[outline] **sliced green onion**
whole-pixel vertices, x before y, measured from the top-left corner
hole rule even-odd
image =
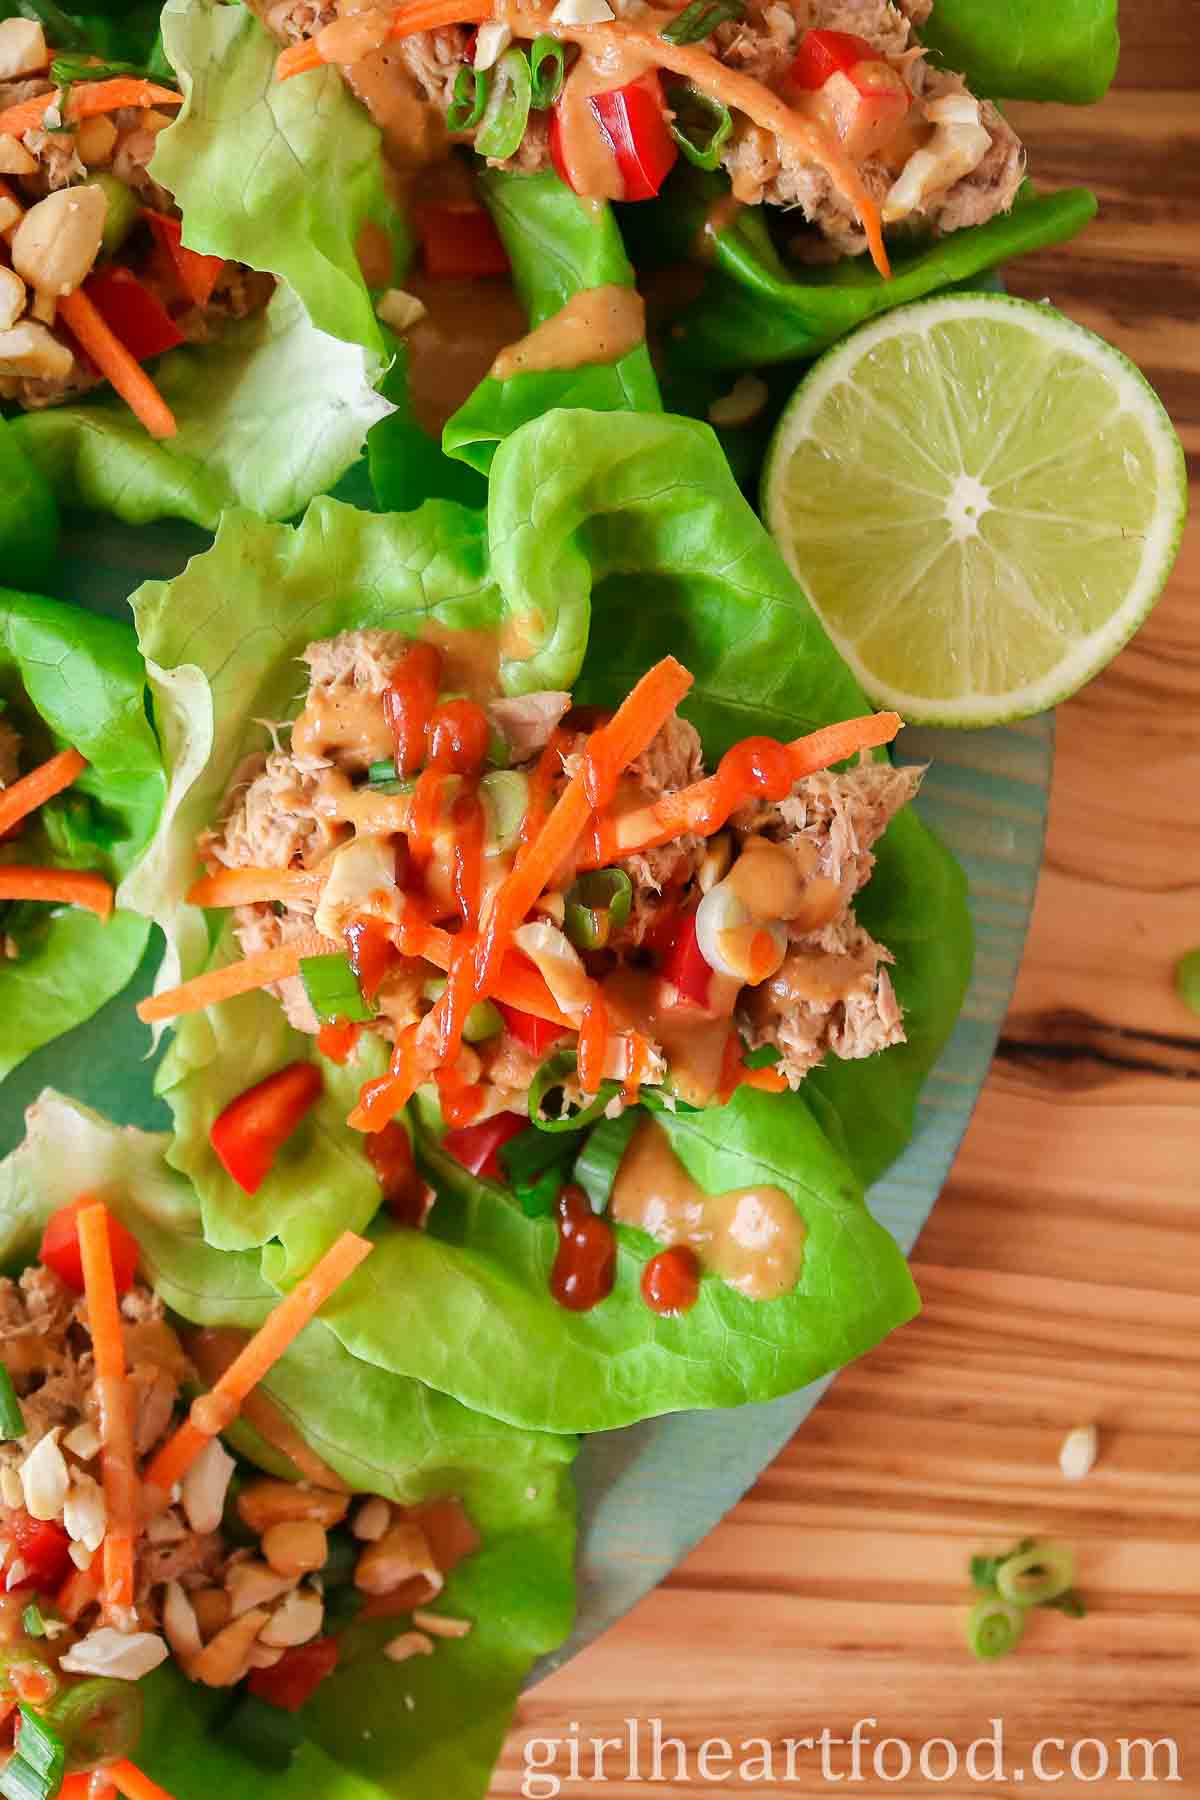
[[[671,134],[686,158],[700,168],[713,172],[719,167],[723,148],[732,134],[733,122],[728,107],[690,82],[671,88],[671,105],[675,116],[670,123]]]
[[[533,40],[529,53],[532,87],[531,106],[533,110],[545,110],[553,106],[561,94],[565,73],[565,48],[561,41],[551,34],[543,33]]]
[[[1024,1607],[1044,1606],[1059,1598],[1071,1587],[1074,1575],[1074,1559],[1070,1550],[1064,1546],[1051,1543],[1034,1543],[1031,1547],[1000,1562],[996,1572],[996,1588],[1005,1601]]]
[[[498,1152],[498,1159],[510,1183],[517,1185],[530,1185],[548,1169],[563,1167],[575,1151],[576,1145],[570,1141],[561,1141],[556,1134],[549,1134],[532,1126],[504,1144]]]
[[[601,1214],[607,1209],[619,1166],[640,1119],[637,1107],[629,1107],[616,1118],[603,1118],[592,1128],[574,1166],[573,1179],[585,1191],[594,1213]]]
[[[1180,998],[1193,1012],[1200,1014],[1200,949],[1196,949],[1184,955],[1176,965],[1175,978],[1176,988]]]
[[[572,885],[565,898],[564,930],[567,937],[579,950],[602,949],[629,918],[632,905],[632,886],[628,875],[620,868],[607,868],[585,874]]]
[[[45,1717],[65,1743],[67,1772],[82,1772],[130,1757],[141,1734],[144,1710],[141,1686],[133,1682],[108,1678],[96,1678],[79,1682],[64,1690],[46,1710]],[[24,1732],[21,1746],[24,1755]]]
[[[125,76],[144,78],[144,69],[140,65],[124,61],[94,62],[82,57],[62,56],[54,58],[50,71],[51,79],[56,86],[68,86],[73,84],[102,81]]]
[[[37,1603],[31,1603],[25,1607],[22,1616],[22,1626],[27,1635],[36,1638],[46,1636],[46,1621]]]
[[[25,1423],[9,1370],[0,1363],[0,1440],[6,1441],[22,1437],[25,1431]]]
[[[463,1040],[471,1044],[483,1042],[499,1034],[504,1028],[503,1017],[490,1001],[485,1000],[475,1003],[468,1014],[463,1030]],[[436,978],[425,983],[422,991],[424,997],[436,1003],[444,994],[447,984],[446,979]]]
[[[742,18],[745,12],[745,0],[694,0],[659,34],[667,41],[676,45],[695,43],[711,35],[721,24]]]
[[[369,766],[367,774],[367,785],[374,791],[390,795],[409,794],[414,790],[415,780],[411,778],[397,778],[394,759],[387,758],[374,762]]]
[[[452,98],[446,114],[446,126],[451,133],[459,133],[471,130],[478,125],[483,116],[489,96],[490,84],[489,72],[465,65],[459,69],[454,84]]]
[[[743,1056],[743,1066],[749,1069],[759,1069],[777,1065],[781,1059],[781,1051],[774,1045],[764,1045],[755,1049],[746,1051]]]
[[[128,185],[106,170],[89,172],[89,184],[100,187],[105,195],[107,205],[101,240],[102,252],[109,257],[115,256],[131,233],[141,216],[141,203]]]
[[[1072,1618],[1081,1619],[1087,1617],[1087,1607],[1081,1596],[1072,1589],[1044,1604],[1050,1609],[1059,1611]]]
[[[270,1704],[246,1692],[236,1703],[220,1727],[221,1736],[263,1769],[277,1771],[287,1769],[307,1734],[298,1714]]]
[[[0,1792],[9,1800],[49,1800],[59,1792],[66,1769],[66,1748],[53,1728],[38,1714],[23,1704],[19,1707],[21,1722],[18,1749],[0,1769]]]
[[[544,1101],[557,1092],[564,1110],[568,1105],[563,1085],[577,1070],[577,1057],[575,1051],[563,1050],[551,1054],[542,1064],[533,1078],[529,1093],[530,1120],[540,1131],[554,1133],[573,1132],[581,1130],[602,1116],[608,1103],[620,1091],[618,1083],[611,1081],[602,1082],[599,1094],[585,1107],[574,1111],[563,1110],[554,1115],[543,1112]]]
[[[529,63],[523,52],[514,46],[504,52],[495,66],[493,82],[485,110],[476,134],[474,148],[479,155],[498,160],[505,160],[515,154],[524,136],[531,104],[532,84]]]
[[[365,1022],[375,1017],[375,1009],[365,1001],[348,957],[343,951],[300,959],[300,972],[310,1004],[322,1023],[332,1023],[336,1021]]]
[[[972,1585],[981,1591],[990,1592],[996,1588],[996,1573],[1001,1559],[977,1554],[970,1559],[969,1569]]]
[[[529,779],[518,770],[502,769],[489,772],[480,782],[480,796],[484,804],[488,822],[487,849],[503,853],[514,847],[519,839],[529,802]]]
[[[1023,1609],[1004,1600],[994,1593],[980,1598],[970,1610],[967,1625],[967,1638],[971,1649],[978,1658],[989,1660],[1006,1655],[1015,1649],[1023,1634],[1025,1623],[1025,1613]]]

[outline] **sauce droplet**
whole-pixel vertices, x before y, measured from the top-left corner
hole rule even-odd
[[[694,1253],[685,1246],[676,1246],[658,1253],[645,1265],[641,1280],[641,1293],[646,1304],[654,1313],[667,1317],[678,1316],[690,1310],[698,1299],[700,1284],[700,1264]]]
[[[551,1291],[556,1301],[566,1309],[580,1312],[590,1310],[609,1295],[615,1282],[617,1250],[615,1235],[607,1220],[592,1213],[587,1197],[578,1186],[564,1187],[557,1204],[559,1247],[551,1274]]]

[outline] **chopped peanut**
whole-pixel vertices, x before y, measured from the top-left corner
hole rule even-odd
[[[443,1614],[437,1614],[422,1610],[415,1610],[412,1616],[414,1625],[432,1636],[458,1639],[469,1635],[473,1628],[472,1621]]]
[[[299,1588],[289,1593],[260,1634],[260,1641],[270,1647],[289,1648],[308,1642],[319,1634],[322,1628],[324,1613],[321,1597],[312,1589]]]
[[[283,1521],[269,1528],[263,1536],[262,1551],[270,1567],[281,1576],[295,1577],[316,1571],[324,1565],[328,1555],[328,1540],[324,1528],[314,1520]]]
[[[384,1648],[384,1655],[390,1660],[398,1663],[408,1660],[415,1655],[432,1655],[434,1648],[432,1640],[422,1632],[415,1631],[402,1634],[390,1641]]]
[[[190,1592],[189,1598],[200,1629],[202,1639],[207,1642],[228,1624],[232,1616],[232,1600],[224,1588],[209,1587]]]
[[[80,286],[92,268],[99,252],[107,210],[107,198],[101,186],[92,185],[56,190],[28,210],[14,234],[11,247],[13,266],[32,287],[56,296],[70,295]]]
[[[44,70],[48,63],[48,52],[42,24],[21,18],[7,18],[0,22],[0,79],[5,81]]]
[[[328,1529],[342,1522],[349,1508],[350,1496],[267,1477],[249,1484],[238,1496],[237,1505],[239,1515],[248,1528],[261,1537],[275,1524],[291,1521],[311,1520]]]
[[[77,130],[75,148],[81,162],[88,168],[105,166],[111,162],[118,138],[117,128],[108,115],[98,115],[80,122]]]
[[[436,1566],[426,1538],[415,1522],[396,1521],[382,1538],[368,1545],[360,1557],[355,1572],[355,1585],[361,1591],[370,1595],[384,1595],[393,1592],[409,1579],[417,1575],[436,1576]]]
[[[0,134],[0,174],[25,175],[32,173],[37,167],[37,160],[22,143],[10,134]]]
[[[192,1679],[211,1687],[233,1686],[246,1673],[250,1653],[261,1630],[268,1622],[270,1615],[264,1608],[254,1608],[235,1619],[211,1640],[192,1663],[188,1671]]]
[[[390,1526],[392,1513],[389,1503],[380,1496],[373,1496],[360,1507],[352,1523],[351,1529],[354,1537],[364,1542],[373,1542],[383,1537]]]
[[[21,278],[12,270],[0,264],[0,330],[7,331],[15,324],[25,310],[26,290]]]
[[[264,1606],[279,1598],[294,1585],[294,1577],[279,1575],[263,1562],[247,1561],[231,1568],[225,1581],[231,1598],[233,1615],[235,1619],[250,1609]]]

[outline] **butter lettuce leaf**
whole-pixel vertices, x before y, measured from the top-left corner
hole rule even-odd
[[[59,518],[57,504],[48,481],[25,453],[7,421],[0,417],[0,564],[7,584],[37,590],[49,585],[53,577],[59,541]]]
[[[1096,215],[1096,198],[1085,188],[1037,197],[1027,183],[1010,213],[932,241],[890,243],[892,277],[885,281],[864,256],[812,267],[786,265],[773,244],[763,207],[745,207],[722,219],[719,204],[728,194],[728,179],[681,165],[658,203],[625,209],[623,223],[636,259],[659,264],[688,258],[708,219],[711,265],[699,295],[674,316],[666,350],[668,370],[695,368],[733,370],[810,358],[870,318],[936,291],[981,281],[996,265],[1075,236]]]
[[[583,201],[554,173],[524,174],[491,170],[479,174],[479,187],[509,254],[516,291],[526,310],[531,330],[543,323],[579,293],[606,285],[633,286],[635,278],[610,206]],[[503,381],[488,376],[446,425],[442,439],[444,450],[486,473],[499,443],[522,425],[556,408],[586,408],[596,411],[661,411],[661,400],[647,345],[643,342],[611,362],[515,375]]]
[[[137,526],[162,518],[181,518],[212,529],[225,509],[243,505],[269,517],[289,517],[330,486],[358,459],[370,428],[390,413],[390,403],[374,389],[385,368],[383,358],[317,329],[294,293],[281,285],[263,313],[232,324],[208,346],[182,346],[162,358],[155,371],[156,384],[174,412],[180,429],[172,440],[154,441],[111,389],[97,389],[79,402],[13,417],[7,428],[62,505],[110,512]]]
[[[574,1506],[570,1467],[577,1446],[571,1437],[520,1431],[349,1355],[319,1321],[309,1327],[263,1381],[265,1392],[313,1447],[353,1488],[409,1505],[448,1494],[460,1498],[484,1543],[450,1575],[434,1609],[473,1622],[467,1638],[438,1640],[435,1655],[396,1666],[380,1654],[397,1622],[353,1626],[344,1636],[341,1666],[304,1711],[308,1740],[288,1773],[265,1772],[223,1741],[220,1725],[229,1697],[190,1684],[169,1664],[143,1684],[148,1714],[137,1761],[153,1778],[178,1795],[218,1792],[244,1800],[300,1800],[317,1792],[334,1800],[424,1800],[432,1793],[482,1800],[521,1685],[532,1663],[566,1637],[573,1615]],[[261,1282],[254,1258],[216,1251],[196,1237],[200,1211],[189,1184],[163,1162],[164,1138],[113,1127],[83,1108],[48,1091],[29,1111],[27,1140],[0,1165],[0,1264],[10,1268],[30,1259],[48,1213],[85,1190],[102,1196],[139,1239],[144,1271],[162,1298],[187,1321],[256,1327],[276,1296]]]
[[[49,598],[0,589],[0,720],[21,734],[27,766],[73,745],[89,765],[72,787],[42,808],[18,837],[0,848],[0,860],[93,869],[117,884],[145,849],[158,823],[166,785],[161,758],[145,713],[145,670],[130,627]],[[35,1050],[83,1022],[125,987],[140,962],[149,934],[148,920],[121,908],[107,921],[76,908],[12,903],[0,907],[0,930],[11,939],[17,954],[0,959],[0,1078]]]
[[[1118,0],[991,0],[984,6],[977,0],[936,0],[933,14],[918,35],[944,66],[964,73],[973,92],[990,97],[1084,104],[1101,100],[1114,78],[1119,57]]]

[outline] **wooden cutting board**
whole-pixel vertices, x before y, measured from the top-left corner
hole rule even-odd
[[[924,1315],[845,1376],[742,1504],[634,1614],[524,1700],[494,1784],[495,1795],[549,1793],[524,1772],[550,1755],[535,1739],[562,1739],[555,1765],[566,1798],[830,1793],[819,1746],[797,1752],[789,1781],[780,1741],[828,1732],[843,1740],[865,1718],[870,1739],[894,1738],[881,1767],[894,1775],[912,1755],[908,1780],[881,1780],[869,1744],[848,1794],[1082,1794],[1112,1800],[1147,1791],[1200,1795],[1200,1023],[1172,994],[1173,962],[1200,941],[1200,525],[1191,525],[1176,575],[1148,625],[1101,679],[1061,710],[1048,846],[1028,952],[995,1065],[960,1157],[916,1253]],[[1097,109],[1013,107],[1038,178],[1049,186],[1092,185],[1102,216],[1081,241],[1017,265],[1012,290],[1053,302],[1127,351],[1153,380],[1181,429],[1194,479],[1200,460],[1200,4],[1195,0],[1124,0],[1121,83]],[[1087,1619],[1037,1614],[1019,1653],[1001,1663],[976,1663],[960,1636],[968,1555],[1038,1531],[1074,1545]],[[1004,1726],[1006,1780],[922,1780],[919,1746],[946,1738],[960,1759],[997,1717]],[[1065,1483],[1056,1462],[1064,1433],[1085,1421],[1100,1426],[1100,1460],[1085,1482]],[[1142,1753],[1132,1747],[1122,1776],[1120,1740],[1174,1738],[1183,1780],[1169,1785],[1166,1747],[1156,1752],[1157,1783],[1142,1783]],[[625,1738],[627,1718],[641,1719],[641,1781],[630,1780],[628,1749],[608,1749],[598,1781],[590,1739]],[[668,1749],[652,1782],[651,1719],[686,1747],[688,1779]],[[705,1739],[730,1740],[732,1761],[710,1747],[706,1782],[697,1761]],[[831,1775],[853,1775],[847,1749],[827,1750]],[[949,1747],[931,1747],[925,1763],[935,1777],[948,1767]],[[775,1745],[769,1781],[761,1745],[736,1746],[755,1737]],[[1061,1737],[1044,1750],[1039,1784],[1032,1746]],[[579,1780],[570,1780],[572,1741],[580,1743]]]

